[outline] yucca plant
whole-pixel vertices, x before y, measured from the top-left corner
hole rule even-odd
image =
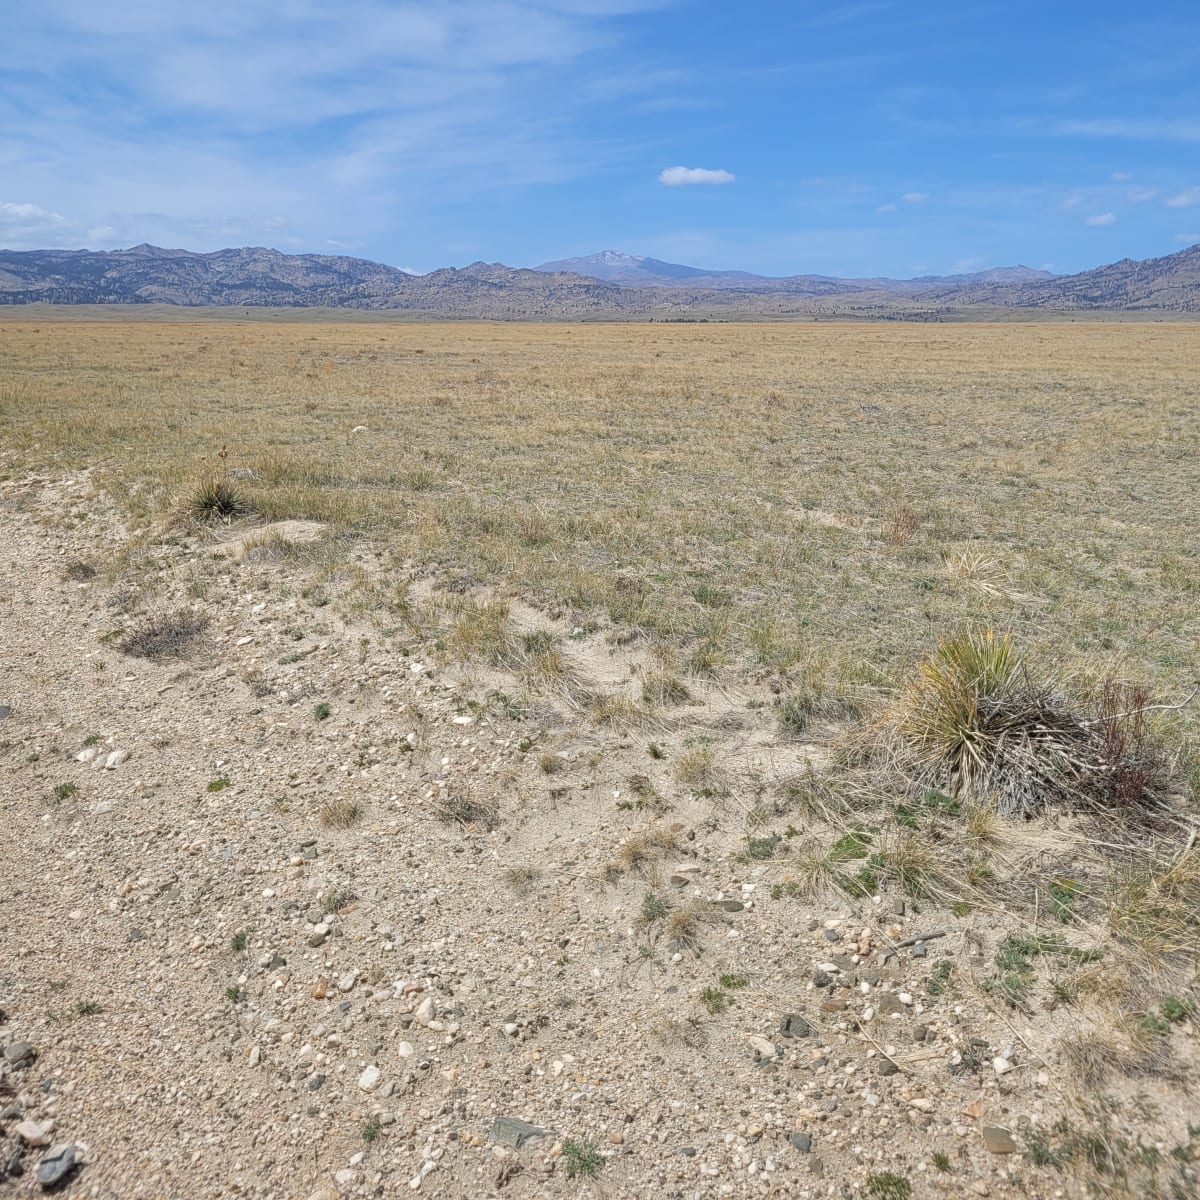
[[[1105,751],[1102,721],[1085,719],[1069,702],[1060,681],[1034,675],[1018,656],[1010,635],[987,630],[965,632],[946,637],[920,666],[915,678],[891,714],[906,757],[914,763],[925,782],[947,788],[952,796],[991,801],[1002,816],[1023,815],[1037,810],[1054,801],[1111,801],[1113,775],[1118,766]]]
[[[196,484],[187,498],[187,509],[190,516],[199,523],[228,522],[249,512],[250,508],[240,490],[223,475],[210,474]]]

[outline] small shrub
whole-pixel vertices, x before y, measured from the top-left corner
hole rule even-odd
[[[78,794],[78,789],[77,785],[71,782],[66,782],[55,786],[53,790],[53,795],[56,801],[61,803],[66,801]]]
[[[866,1182],[866,1190],[868,1195],[883,1200],[909,1200],[911,1193],[911,1184],[907,1178],[891,1172],[883,1172],[869,1175]]]
[[[76,1015],[80,1017],[86,1017],[100,1014],[103,1010],[101,1004],[95,1001],[80,1001],[75,1006]]]
[[[327,702],[319,702],[313,707],[312,714],[315,720],[319,722],[326,720],[332,715],[332,708]]]
[[[495,800],[480,800],[468,792],[448,794],[437,803],[437,813],[445,823],[454,824],[468,830],[480,829],[489,833],[499,825],[499,806]]]
[[[749,986],[749,981],[746,977],[736,974],[724,974],[719,977],[719,983],[722,988],[732,991],[744,989]]]
[[[644,897],[641,908],[642,917],[647,923],[651,923],[663,920],[668,914],[671,906],[662,898],[653,893],[648,892]]]
[[[567,1176],[570,1180],[577,1177],[592,1178],[597,1176],[604,1164],[604,1160],[596,1144],[589,1139],[567,1139],[563,1145],[563,1158],[566,1165]]]
[[[173,612],[157,614],[148,617],[118,642],[119,649],[127,655],[155,660],[183,657],[194,642],[209,625],[209,616],[189,609],[180,609]]]
[[[774,858],[776,852],[783,839],[781,835],[774,834],[759,838],[747,837],[747,853],[750,860],[765,861]]]
[[[227,776],[220,776],[210,781],[206,786],[206,791],[210,793],[218,793],[231,786],[231,782]]]
[[[229,522],[252,511],[241,493],[225,476],[211,475],[197,483],[187,497],[187,511],[189,516],[198,523]]]
[[[376,1141],[382,1132],[382,1127],[377,1118],[372,1118],[363,1125],[362,1132],[363,1139],[368,1145]]]
[[[245,999],[245,992],[240,986],[234,985],[227,988],[225,992],[225,998],[235,1005]]]
[[[706,987],[699,995],[700,1001],[711,1015],[718,1015],[728,1007],[729,999],[728,993],[719,987]]]
[[[247,929],[243,928],[235,933],[230,940],[230,948],[233,953],[238,954],[242,953],[247,949],[249,932]]]
[[[75,560],[67,564],[64,573],[64,578],[69,581],[84,582],[93,579],[97,573],[95,566],[86,560]]]

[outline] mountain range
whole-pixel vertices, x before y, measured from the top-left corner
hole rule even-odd
[[[201,253],[143,245],[124,250],[0,250],[0,304],[47,303],[61,305],[139,304],[388,310],[428,316],[511,320],[596,319],[707,319],[817,317],[942,320],[984,318],[1025,310],[1200,313],[1200,244],[1161,258],[1122,261],[1070,276],[1018,266],[944,277],[840,279],[819,275],[768,277],[745,272],[708,270],[612,251],[520,269],[482,262],[415,275],[373,261],[343,256],[292,254],[256,247]]]
[[[846,293],[852,291],[890,291],[913,292],[948,285],[987,283],[1022,283],[1055,278],[1051,272],[1018,266],[943,277],[929,276],[907,280],[885,278],[849,279],[809,274],[786,277],[768,277],[740,271],[713,271],[609,250],[588,256],[545,263],[534,270],[549,273],[570,273],[625,286],[660,287],[693,287],[759,293],[779,293],[805,295]]]

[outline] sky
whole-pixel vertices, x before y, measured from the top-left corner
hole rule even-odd
[[[522,267],[610,248],[708,268],[850,276],[939,274],[1019,263],[1060,272],[1171,253],[1200,240],[1200,7],[1192,0],[1002,0],[425,0],[0,0],[0,248],[116,248],[144,242],[201,251],[243,245],[370,258],[417,272],[484,259]]]

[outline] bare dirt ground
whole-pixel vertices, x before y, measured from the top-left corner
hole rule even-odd
[[[430,656],[344,622],[282,585],[285,568],[195,537],[161,551],[162,610],[186,602],[197,572],[220,584],[221,604],[186,658],[138,659],[113,645],[113,598],[102,579],[70,579],[69,566],[121,543],[116,518],[80,477],[9,482],[0,501],[0,644],[3,648],[0,825],[5,861],[0,969],[1,1044],[19,1049],[4,1065],[3,1140],[8,1193],[33,1196],[42,1143],[73,1144],[79,1163],[63,1185],[68,1196],[533,1196],[1073,1196],[1083,1185],[1029,1156],[1074,1103],[1055,1043],[1072,1021],[1066,1010],[1029,1016],[986,1004],[964,981],[994,952],[1000,926],[887,894],[854,902],[769,898],[770,866],[744,856],[739,823],[712,820],[712,804],[683,801],[643,823],[652,834],[616,863],[607,825],[615,801],[669,791],[679,735],[664,724],[652,759],[645,735],[597,730],[552,707],[521,720],[478,699],[497,683],[438,669]],[[686,723],[768,781],[805,769],[820,747],[777,744],[742,697],[715,692],[692,703]],[[1120,1134],[1169,1149],[1192,1142],[1190,1086],[1150,1078],[1139,1083],[1144,1120],[1122,1115]],[[635,666],[597,630],[578,651],[578,670],[608,669],[610,683]],[[321,823],[323,807],[357,804],[362,822],[344,831]],[[70,529],[45,519],[67,508],[88,514]],[[522,1128],[496,1122],[511,1116],[546,1132],[521,1144]],[[1174,1196],[1191,1173],[1180,1158]]]

